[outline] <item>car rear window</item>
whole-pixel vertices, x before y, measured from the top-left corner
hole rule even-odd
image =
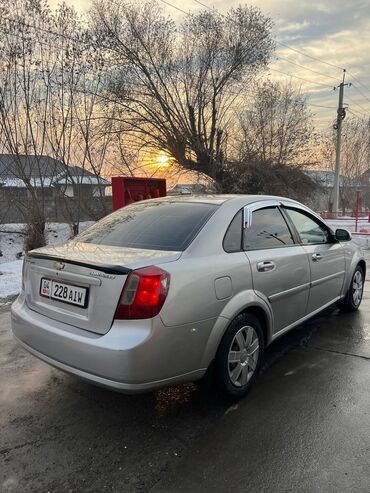
[[[214,204],[204,203],[158,201],[144,202],[146,201],[127,206],[107,216],[77,236],[76,241],[89,243],[123,247],[172,251],[184,251],[218,206]]]

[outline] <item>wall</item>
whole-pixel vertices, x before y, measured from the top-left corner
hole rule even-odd
[[[47,222],[70,222],[80,220],[80,221],[97,220],[106,215],[112,211],[112,198],[108,196],[106,197],[84,197],[82,201],[77,197],[49,197],[44,199],[46,216]],[[0,195],[0,223],[24,223],[26,212],[31,204],[26,197],[22,198],[12,199],[11,195],[8,197],[4,195],[4,189]]]

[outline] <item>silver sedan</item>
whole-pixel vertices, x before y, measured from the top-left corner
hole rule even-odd
[[[210,377],[225,395],[236,399],[244,396],[256,379],[266,347],[280,336],[334,303],[342,310],[357,310],[361,303],[366,265],[360,249],[345,229],[334,231],[316,214],[298,202],[280,197],[247,195],[215,196],[173,197],[143,201],[121,209],[104,218],[63,246],[42,248],[29,252],[24,262],[22,291],[12,307],[12,325],[14,336],[29,352],[60,369],[94,383],[124,392],[146,391],[167,385]]]

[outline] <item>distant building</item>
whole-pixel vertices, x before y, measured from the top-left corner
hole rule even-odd
[[[339,180],[340,195],[339,206],[339,211],[348,210],[353,210],[355,206],[356,195],[356,191],[360,189],[361,195],[361,202],[363,207],[368,209],[370,206],[369,195],[370,181],[370,169],[358,177],[352,178],[340,175]],[[307,170],[306,173],[318,186],[311,199],[310,205],[317,211],[332,211],[333,205],[334,171],[314,170]]]
[[[366,208],[369,212],[370,210],[370,168],[363,173],[362,173],[358,179],[359,185],[360,185],[359,189],[361,190],[361,202],[362,206]]]
[[[316,170],[307,170],[305,173],[317,184],[322,187],[326,189],[333,189],[334,185],[334,172],[332,171]],[[344,181],[344,177],[340,175],[339,183],[340,187],[343,186]]]
[[[334,177],[334,171],[316,170],[306,170],[305,172],[311,179],[318,186],[313,194],[309,205],[317,211],[332,211],[333,207],[333,199]],[[344,186],[345,180],[343,176],[340,176],[339,182],[340,188]],[[341,209],[341,202],[340,207]]]
[[[30,188],[34,189],[45,197],[52,197],[57,194],[72,197],[79,195],[86,197],[96,197],[105,195],[105,188],[111,185],[108,181],[78,166],[67,166],[55,159],[48,156],[21,155],[17,156],[6,154],[0,154],[0,199],[5,199],[9,197],[14,197],[18,198],[27,197],[27,193]]]
[[[370,185],[370,168],[363,173],[362,173],[358,179],[359,183],[364,187],[369,187]]]
[[[171,189],[166,193],[169,195],[193,195],[212,194],[217,193],[216,188],[210,184],[206,184],[208,185],[197,183],[191,184],[178,184]]]
[[[35,156],[0,154],[0,222],[25,222],[25,218],[35,196],[42,201],[47,221],[68,222],[72,220],[96,220],[111,211],[111,197],[106,196],[107,187],[111,187],[111,183],[100,176],[92,173],[78,166],[66,166],[60,161],[48,156]]]

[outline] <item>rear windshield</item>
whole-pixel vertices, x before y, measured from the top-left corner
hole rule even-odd
[[[77,236],[74,241],[113,246],[172,251],[182,251],[186,249],[197,233],[216,209],[217,205],[204,203],[152,201],[138,203],[127,206],[107,216]]]

